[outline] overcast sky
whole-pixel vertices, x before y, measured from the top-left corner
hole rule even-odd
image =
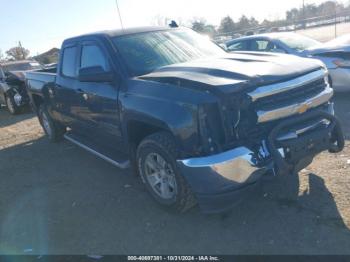
[[[0,48],[3,52],[15,45],[21,40],[23,46],[29,49],[32,55],[46,51],[53,47],[58,47],[65,38],[89,32],[109,29],[120,28],[120,23],[117,15],[116,0],[0,0]],[[146,26],[156,22],[156,17],[168,17],[185,22],[189,21],[194,17],[203,17],[210,23],[218,25],[222,17],[229,15],[236,21],[242,14],[248,16],[253,16],[261,21],[266,18],[272,20],[285,17],[285,12],[292,7],[302,7],[302,0],[185,0],[118,0],[124,27]],[[305,3],[321,3],[325,0],[305,0]],[[347,4],[348,0],[338,0]]]

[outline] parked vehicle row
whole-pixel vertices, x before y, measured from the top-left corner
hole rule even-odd
[[[26,73],[26,83],[31,103],[48,138],[52,141],[58,141],[63,137],[120,168],[132,167],[140,176],[149,192],[159,204],[172,210],[185,211],[198,202],[203,212],[218,212],[230,208],[244,195],[250,194],[265,174],[291,174],[307,166],[318,153],[327,150],[332,153],[341,151],[345,145],[340,125],[334,114],[332,101],[333,90],[329,85],[327,68],[317,60],[282,54],[264,53],[227,53],[218,46],[189,29],[156,27],[129,29],[94,33],[68,39],[63,42],[56,73],[39,71]]]
[[[350,91],[350,35],[343,36],[323,44],[311,38],[294,33],[270,33],[268,34],[261,34],[243,37],[227,42],[226,44],[228,51],[233,52],[249,51],[258,52],[269,52],[290,54],[302,57],[306,57],[318,59],[326,65],[329,72],[329,80],[331,85],[335,91]]]

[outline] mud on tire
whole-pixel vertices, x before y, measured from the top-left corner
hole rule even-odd
[[[172,136],[166,132],[158,132],[146,137],[139,145],[137,149],[137,165],[138,171],[149,192],[158,203],[170,211],[183,212],[191,208],[197,203],[190,187],[178,168],[176,160],[179,154],[178,148]],[[160,182],[164,178],[166,178],[169,185],[169,195],[162,194],[163,182],[153,185],[159,180]],[[154,178],[158,172],[161,178]],[[154,169],[160,169],[158,170],[152,170],[151,166]],[[175,188],[170,188],[175,186]]]
[[[66,128],[53,120],[47,110],[45,105],[43,103],[39,108],[38,113],[39,121],[45,133],[51,142],[56,142],[61,141],[66,130]]]

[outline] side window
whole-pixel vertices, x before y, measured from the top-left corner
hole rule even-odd
[[[81,68],[96,66],[100,66],[106,71],[110,70],[109,69],[108,63],[106,58],[102,51],[98,46],[94,45],[86,45],[82,47],[81,62]]]
[[[62,72],[63,76],[72,77],[76,77],[76,63],[77,47],[68,47],[63,50],[62,70]]]
[[[248,42],[244,41],[240,41],[242,42],[236,42],[228,46],[228,50],[231,51],[246,51],[247,49],[247,45],[246,43]]]
[[[276,47],[274,43],[270,41],[266,40],[252,40],[250,46],[251,51],[267,52],[271,52],[274,49],[276,49]]]

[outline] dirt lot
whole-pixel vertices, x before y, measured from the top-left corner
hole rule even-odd
[[[346,149],[341,153],[333,155],[325,153],[316,158],[313,164],[299,174],[300,187],[296,176],[280,177],[264,182],[261,189],[227,215],[204,215],[196,208],[185,214],[177,215],[168,213],[159,208],[150,198],[137,179],[130,175],[128,171],[122,171],[67,142],[51,145],[44,137],[37,120],[31,113],[14,117],[9,115],[3,108],[0,112],[0,254],[122,254],[128,253],[147,254],[169,253],[252,254],[350,254],[350,162],[350,103],[350,95],[342,95],[335,98],[337,113],[344,125],[348,140]]]
[[[299,30],[296,32],[310,37],[322,42],[325,42],[335,38],[335,36],[339,37],[345,34],[349,34],[350,32],[350,23],[348,22],[346,23],[340,23],[335,26],[335,25],[324,26],[320,27],[311,28],[304,30]]]

